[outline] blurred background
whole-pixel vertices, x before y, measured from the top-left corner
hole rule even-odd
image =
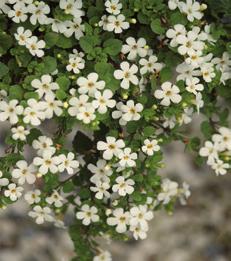
[[[165,150],[165,161],[166,167],[160,174],[181,183],[185,181],[190,184],[192,194],[186,206],[177,205],[172,216],[164,211],[157,212],[150,225],[150,229],[147,240],[142,241],[135,241],[124,243],[117,242],[105,243],[104,247],[112,252],[114,261],[231,261],[231,255],[231,179],[230,175],[216,177],[214,173],[209,169],[205,168],[198,168],[193,161],[193,156],[184,151],[184,146],[180,143],[176,142],[163,149]],[[0,261],[69,261],[73,254],[73,247],[66,231],[49,225],[39,226],[34,223],[27,215],[27,207],[23,201],[20,201],[6,210],[0,210]],[[187,133],[192,133],[197,136],[200,120],[195,119],[186,129]],[[4,128],[1,128],[0,139],[0,144],[3,144]],[[3,152],[3,147],[0,146],[0,156]]]

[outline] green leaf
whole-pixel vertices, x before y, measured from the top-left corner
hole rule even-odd
[[[48,74],[52,73],[56,70],[57,66],[57,62],[55,58],[50,56],[48,56],[44,58],[42,63],[41,63],[36,66],[36,70],[41,74]]]
[[[94,51],[94,47],[100,44],[100,41],[98,37],[96,36],[85,36],[80,38],[79,43],[83,51],[87,53],[90,53]]]
[[[69,181],[64,183],[63,188],[63,192],[65,193],[69,193],[75,189],[75,186],[71,180]]]
[[[154,134],[155,132],[155,128],[150,126],[148,126],[144,128],[143,132],[144,136],[148,137]]]
[[[5,54],[12,45],[13,44],[13,40],[12,40],[11,36],[10,36],[4,32],[0,32],[0,54]]]
[[[58,34],[54,32],[49,32],[45,34],[44,39],[46,43],[46,47],[50,48],[51,47],[55,45],[56,45],[56,44],[59,39],[59,34]]]
[[[37,92],[27,92],[24,94],[24,98],[27,100],[31,98],[38,100],[39,98],[39,96]]]
[[[1,62],[0,63],[0,78],[1,78],[6,75],[9,71],[9,69],[6,65]]]
[[[205,121],[203,123],[202,121],[200,128],[202,132],[206,138],[207,139],[209,139],[212,135],[214,131],[212,125],[209,123],[211,122]]]
[[[161,81],[162,83],[167,81],[171,80],[172,76],[172,71],[170,67],[165,67],[161,70],[160,75]]]
[[[65,91],[61,89],[59,89],[58,91],[57,89],[56,96],[59,100],[62,100],[66,99],[67,95]]]
[[[61,89],[64,90],[68,90],[69,87],[71,83],[68,77],[64,76],[59,76],[61,77],[58,77],[56,81]]]
[[[186,16],[181,13],[182,12],[177,11],[177,12],[172,13],[170,17],[170,21],[171,25],[180,24],[185,25],[187,24],[187,20]]]
[[[23,96],[23,92],[24,94],[22,87],[18,85],[13,85],[15,86],[11,86],[9,89],[9,99],[13,100],[12,99],[22,100]]]
[[[105,52],[110,55],[114,56],[120,53],[120,52],[122,48],[122,41],[121,41],[117,39],[109,39],[105,41],[103,45],[104,49]]]
[[[59,34],[59,37],[56,43],[56,47],[57,46],[63,49],[67,49],[72,47],[76,44],[76,40],[73,40],[75,39],[71,37],[69,38],[68,38],[61,34]]]
[[[162,35],[160,34],[162,34],[166,31],[165,30],[161,24],[160,18],[159,20],[158,18],[154,20],[151,22],[151,28],[154,33]]]

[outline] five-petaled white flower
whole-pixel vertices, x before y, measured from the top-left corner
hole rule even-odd
[[[43,224],[45,221],[52,222],[54,219],[52,215],[52,212],[50,208],[48,207],[42,207],[38,205],[37,204],[34,208],[33,206],[33,210],[28,213],[29,216],[35,219],[35,222],[38,224]]]
[[[113,211],[113,217],[111,217],[107,218],[107,224],[111,226],[116,226],[116,231],[119,233],[123,233],[127,231],[127,226],[129,223],[129,221],[130,215],[128,211],[125,211],[125,213],[123,208],[118,208],[114,210]]]
[[[78,92],[81,94],[86,94],[86,93],[91,96],[95,96],[94,95],[96,91],[96,90],[100,90],[104,89],[105,85],[105,82],[101,80],[102,81],[98,81],[99,75],[96,73],[92,73],[88,74],[87,78],[83,77],[79,77],[77,81],[77,83],[79,86]]]
[[[81,207],[81,211],[78,211],[76,214],[76,218],[80,220],[82,220],[83,225],[87,226],[90,225],[91,222],[98,222],[99,220],[99,216],[97,215],[98,211],[98,209],[94,206],[90,207],[89,205],[85,204]]]
[[[162,90],[156,90],[154,94],[157,99],[161,99],[161,105],[168,106],[169,106],[171,102],[178,104],[182,99],[181,95],[178,93],[180,92],[179,88],[175,85],[174,85],[170,82],[164,82],[161,86]]]
[[[41,49],[44,49],[46,44],[45,41],[41,40],[40,39],[39,41],[37,36],[33,36],[29,38],[28,38],[26,42],[26,46],[29,50],[29,52],[30,52],[32,56],[36,56],[40,58],[40,57],[44,56],[44,51]]]
[[[122,8],[122,4],[118,1],[120,0],[107,0],[105,3],[106,11],[111,14],[116,15],[120,14],[120,9]]]
[[[8,185],[8,189],[4,191],[4,195],[7,197],[9,197],[11,201],[15,201],[22,196],[22,191],[24,190],[23,188],[19,186],[17,187],[15,183],[11,183]]]
[[[35,173],[35,168],[32,164],[28,166],[28,164],[25,160],[21,160],[17,162],[16,165],[17,168],[14,168],[12,172],[12,177],[18,180],[18,184],[22,185],[26,182],[29,184],[34,184],[36,180]]]
[[[23,107],[20,105],[18,105],[19,101],[15,99],[12,99],[14,100],[10,100],[8,103],[5,101],[0,101],[0,121],[5,121],[9,119],[9,120],[11,124],[15,124],[17,123],[19,119],[19,118],[17,117],[23,113]]]
[[[154,139],[153,140],[145,139],[144,141],[144,145],[142,147],[142,151],[149,156],[152,156],[154,153],[155,152],[160,150],[160,146],[158,145],[158,141]]]
[[[135,75],[138,71],[138,67],[134,64],[130,66],[128,62],[123,62],[120,64],[120,68],[122,69],[116,70],[115,69],[114,76],[115,78],[119,80],[122,80],[121,85],[122,88],[125,89],[129,89],[130,83],[135,84],[133,85],[138,85],[139,82],[137,76]]]
[[[69,152],[67,155],[67,156],[63,154],[59,155],[59,159],[61,163],[60,164],[58,167],[60,172],[63,172],[65,169],[69,175],[72,175],[74,173],[74,169],[77,169],[79,167],[79,163],[76,159],[75,161],[75,156],[73,152]]]
[[[100,114],[103,114],[107,112],[107,107],[112,108],[116,105],[116,101],[113,99],[111,99],[113,95],[112,91],[107,89],[108,90],[104,90],[103,93],[96,91],[94,95],[95,96],[95,100],[93,100],[92,104],[95,109],[97,109]]]
[[[128,54],[127,59],[130,60],[134,60],[138,57],[137,56],[141,57],[145,57],[146,56],[148,51],[146,47],[145,49],[146,44],[146,40],[143,38],[139,38],[136,42],[135,38],[131,37],[129,37],[126,39],[126,43],[128,44],[123,45],[122,48],[121,52],[125,54]]]
[[[130,179],[124,180],[126,179],[122,176],[118,176],[120,177],[117,177],[115,181],[116,181],[116,184],[112,186],[112,188],[113,192],[117,192],[120,196],[126,196],[127,194],[129,195],[133,193],[134,191],[134,187],[133,187],[135,183],[132,179]]]
[[[113,31],[117,34],[122,33],[122,31],[128,29],[129,27],[129,23],[124,20],[126,19],[124,15],[120,14],[118,16],[110,15],[107,20],[108,20],[107,29],[109,31]]]
[[[134,167],[136,164],[135,160],[137,159],[137,155],[136,153],[132,153],[130,148],[126,148],[118,154],[118,158],[120,159],[119,163],[121,167]]]
[[[107,160],[113,159],[111,158],[114,156],[118,156],[121,151],[121,149],[125,147],[125,144],[123,140],[121,139],[116,140],[116,138],[114,137],[109,136],[107,137],[106,138],[106,142],[100,141],[97,144],[97,149],[101,151],[101,150],[104,151],[103,154],[103,158]]]

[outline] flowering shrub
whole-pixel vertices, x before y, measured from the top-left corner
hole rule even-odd
[[[112,260],[109,252],[100,249],[96,239],[102,237],[124,240],[132,237],[137,240],[147,238],[148,222],[154,217],[153,212],[163,208],[170,212],[178,198],[183,205],[190,194],[188,183],[181,184],[158,175],[158,170],[164,166],[162,147],[174,140],[179,140],[195,155],[197,164],[201,164],[204,157],[218,176],[230,172],[231,154],[231,131],[228,126],[229,106],[231,95],[231,45],[229,41],[228,10],[220,7],[212,10],[213,0],[203,3],[192,0],[95,0],[62,0],[58,1],[0,0],[0,121],[9,127],[9,132],[5,140],[6,146],[5,154],[0,158],[0,207],[4,208],[23,197],[30,207],[29,215],[38,225],[49,221],[60,227],[68,227],[78,256],[72,260],[89,261]],[[187,137],[182,126],[191,122],[193,114],[204,114],[201,130],[205,137],[204,145],[197,137]],[[73,218],[71,225],[64,222],[66,212],[72,213]]]

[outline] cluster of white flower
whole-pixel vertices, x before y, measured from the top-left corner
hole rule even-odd
[[[155,204],[158,204],[158,202],[163,202],[161,203],[165,205],[168,204],[172,199],[177,198],[179,198],[181,203],[184,204],[185,204],[186,201],[191,194],[190,189],[189,191],[189,186],[188,184],[184,182],[182,186],[182,188],[180,188],[178,183],[174,181],[168,180],[170,179],[164,178],[161,185],[161,192],[158,194],[157,199],[157,203]]]
[[[187,15],[187,19],[191,22],[193,22],[196,18],[196,20],[200,20],[203,16],[203,9],[204,11],[207,7],[207,5],[205,4],[201,4],[197,1],[193,0],[186,0],[186,2],[185,2],[178,0],[169,0],[168,2],[168,6],[170,10],[175,10],[177,7],[180,11],[180,12],[186,15]]]
[[[111,90],[107,89],[104,90],[105,86],[105,81],[98,81],[98,77],[99,77],[97,73],[90,73],[87,78],[83,77],[79,77],[77,81],[79,97],[72,97],[69,101],[69,106],[68,113],[72,116],[86,124],[88,124],[96,118],[96,114],[97,110],[100,114],[104,114],[107,112],[108,108],[112,108],[116,105],[116,101],[114,99],[110,99],[113,97],[113,93]],[[104,91],[100,92],[99,90],[103,90]]]
[[[131,208],[130,211],[126,211],[125,212],[123,208],[116,208],[116,209],[112,211],[109,208],[106,213],[108,217],[107,220],[107,224],[111,226],[115,226],[115,230],[119,233],[125,233],[128,231],[132,232],[133,236],[137,241],[140,237],[140,239],[144,239],[147,237],[148,225],[148,221],[149,221],[154,217],[153,215],[153,211],[149,210],[147,205],[139,205]]]
[[[120,14],[120,10],[122,9],[122,4],[118,1],[120,0],[107,0],[105,3],[106,11],[110,14],[108,15],[104,15],[101,17],[101,21],[99,22],[99,26],[103,28],[103,30],[111,32],[115,31],[114,32],[117,34],[123,33],[121,32],[129,28],[129,24],[126,20],[126,17],[122,14]]]
[[[211,141],[209,140],[205,142],[204,147],[201,148],[199,154],[203,157],[207,157],[207,164],[212,167],[213,170],[215,171],[216,175],[225,175],[230,168],[230,164],[224,162],[225,158],[230,156],[231,154],[231,130],[225,127],[220,127],[217,134],[212,135],[212,139]]]
[[[32,36],[32,32],[28,29],[26,31],[24,27],[18,27],[17,32],[16,34],[15,32],[15,38],[18,42],[18,44],[26,47],[33,56],[41,57],[44,56],[44,52],[43,49],[44,49],[46,44],[45,41],[41,40],[39,40],[37,36]]]

